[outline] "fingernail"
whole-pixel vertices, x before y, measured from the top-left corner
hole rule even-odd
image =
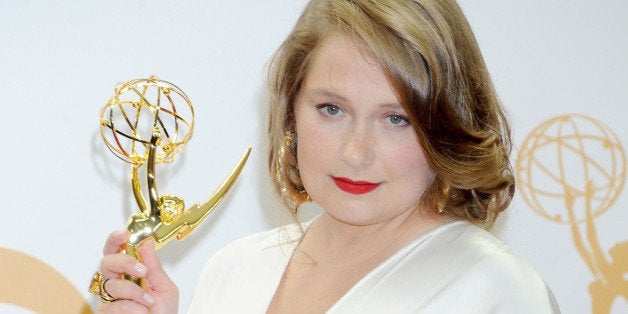
[[[135,265],[135,269],[139,274],[140,275],[145,275],[147,269],[144,265],[140,263],[136,263]]]
[[[150,294],[146,293],[145,293],[143,297],[145,301],[146,301],[149,306],[154,304],[154,299]]]

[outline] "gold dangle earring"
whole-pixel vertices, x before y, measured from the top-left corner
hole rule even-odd
[[[441,193],[444,199],[440,201],[437,207],[438,214],[443,214],[445,210],[445,208],[449,198],[450,185],[447,183],[443,183],[445,186],[442,188]]]
[[[299,206],[305,202],[311,201],[310,197],[301,185],[299,172],[295,154],[297,145],[297,138],[293,132],[288,131],[284,136],[283,140],[278,152],[278,160],[275,165],[276,167],[276,179],[280,186],[282,197],[285,201],[284,202],[295,214]]]

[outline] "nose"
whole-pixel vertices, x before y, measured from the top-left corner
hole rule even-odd
[[[341,153],[341,159],[349,166],[353,168],[360,168],[368,165],[373,162],[374,154],[374,148],[376,139],[370,127],[365,125],[353,125],[346,133],[343,139],[343,143]]]

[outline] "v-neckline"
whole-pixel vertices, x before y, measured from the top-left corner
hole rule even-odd
[[[276,273],[280,276],[275,278],[271,296],[266,307],[267,311],[275,296],[289,265],[292,260],[297,248],[310,227],[322,215],[320,215],[308,221],[298,224],[287,225],[279,228],[279,248],[282,258],[282,262],[277,264],[278,270],[281,266],[281,270]],[[464,221],[451,221],[438,226],[422,234],[402,247],[374,268],[367,273],[359,280],[338,299],[333,304],[325,313],[331,313],[350,297],[350,296],[366,282],[392,261],[397,259],[427,239],[445,230],[458,225],[467,223]]]

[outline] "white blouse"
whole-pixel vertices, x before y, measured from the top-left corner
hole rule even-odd
[[[514,254],[501,242],[488,232],[467,222],[458,221],[441,226],[419,237],[401,249],[365,276],[329,309],[327,313],[541,313],[560,313],[552,293],[532,267]],[[218,252],[209,260],[202,273],[189,313],[265,313],[271,301],[301,235],[301,231],[297,225],[289,225],[243,238],[234,242]],[[302,228],[307,228],[311,223],[305,223]]]

